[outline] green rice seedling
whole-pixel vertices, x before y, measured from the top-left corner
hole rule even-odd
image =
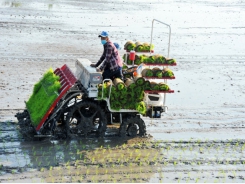
[[[90,171],[89,169],[86,169],[86,173],[87,175],[91,172]]]
[[[103,149],[102,153],[104,154],[106,151],[106,149]]]
[[[217,146],[216,151],[219,152],[220,148],[220,146]]]
[[[94,182],[95,178],[94,175],[91,179],[93,184],[94,183],[96,182]]]
[[[44,172],[44,168],[43,167],[39,170],[42,172]]]
[[[98,153],[98,149],[97,148],[94,152],[96,155]]]
[[[80,153],[79,156],[80,159],[82,159],[82,153]]]
[[[226,148],[224,149],[225,153],[228,153],[228,148]]]
[[[66,167],[70,165],[70,161],[67,161],[65,165]]]
[[[144,164],[140,161],[139,165],[142,166]]]
[[[177,162],[177,161],[174,161],[173,165],[174,164],[175,167],[178,163]]]
[[[41,164],[41,161],[39,161],[38,164],[39,168]]]
[[[135,177],[138,181],[139,178],[139,174],[136,174]]]
[[[157,158],[158,157],[154,156],[153,161],[156,162]]]
[[[234,171],[236,170],[232,171],[234,178],[236,177],[236,172]]]
[[[133,170],[132,167],[130,168],[130,172],[133,173]],[[131,165],[132,166],[132,165]]]
[[[241,148],[241,151],[242,153],[245,148],[244,144]]]
[[[145,162],[150,158],[147,156],[145,157],[144,158],[144,162]]]
[[[229,147],[230,145],[230,143],[228,143],[227,142],[226,147]]]
[[[52,177],[52,171],[49,171],[49,177]]]
[[[77,160],[76,158],[75,165],[76,166],[77,166],[79,162],[78,158]]]

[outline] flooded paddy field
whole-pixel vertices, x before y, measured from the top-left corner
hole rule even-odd
[[[244,139],[227,139],[223,140],[217,139],[182,139],[172,140],[168,139],[156,140],[151,136],[144,138],[137,138],[125,139],[118,137],[106,137],[102,139],[91,138],[91,139],[80,138],[69,140],[46,140],[29,142],[23,140],[18,133],[18,129],[16,123],[12,122],[1,122],[0,157],[1,162],[0,169],[0,177],[2,182],[104,182],[186,182],[220,182],[244,182],[245,154],[244,156],[245,143]]]
[[[210,182],[229,182],[244,183],[245,163],[245,97],[245,85],[244,80],[245,54],[244,42],[245,38],[243,22],[245,3],[237,0],[215,1],[164,1],[157,0],[149,1],[140,0],[130,1],[125,0],[109,1],[89,1],[47,0],[40,2],[30,0],[20,1],[0,0],[0,178],[0,182],[40,182],[171,182]],[[172,29],[171,40],[170,57],[176,58],[177,66],[171,67],[177,79],[168,81],[169,86],[176,92],[167,96],[168,112],[162,114],[162,119],[143,118],[146,124],[147,138],[123,138],[107,135],[104,139],[88,138],[76,138],[68,140],[58,140],[24,141],[18,130],[17,120],[14,116],[17,112],[23,110],[35,83],[40,79],[45,71],[51,67],[54,69],[66,64],[75,72],[75,59],[79,57],[87,58],[94,62],[98,61],[103,49],[97,36],[103,30],[109,31],[111,40],[119,43],[122,47],[127,40],[150,42],[151,22],[153,18],[170,24]],[[155,24],[153,42],[156,54],[167,55],[168,29],[160,24]],[[121,56],[125,52],[120,50]]]

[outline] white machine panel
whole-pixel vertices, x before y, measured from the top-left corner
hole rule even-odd
[[[102,81],[102,76],[101,72],[96,72],[96,68],[90,66],[92,62],[87,59],[83,58],[78,58],[75,64],[76,67],[76,71],[75,76],[76,76],[78,80],[80,80],[82,84],[86,89],[91,88],[97,88],[97,84],[100,84]]]

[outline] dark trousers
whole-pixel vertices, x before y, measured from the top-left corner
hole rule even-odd
[[[103,75],[102,73],[103,79],[104,80],[105,79],[109,79],[114,80],[114,78],[119,78],[123,80],[122,70],[121,66],[118,70],[114,71],[108,70],[109,69],[104,70]]]

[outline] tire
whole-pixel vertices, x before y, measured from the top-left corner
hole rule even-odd
[[[22,113],[18,113],[14,116],[18,119],[19,131],[21,134],[24,140],[29,141],[33,141],[34,139],[34,135],[36,135],[36,131],[34,127],[32,126],[29,114],[26,109]]]
[[[119,129],[119,136],[122,137],[131,136],[129,137],[141,136],[145,136],[146,134],[146,127],[144,122],[140,117],[136,116],[137,117],[131,117],[125,120],[121,125]]]
[[[74,135],[82,135],[85,137],[95,133],[96,137],[102,137],[105,135],[106,127],[107,122],[106,121],[105,114],[101,107],[94,102],[88,101],[82,101],[77,103],[72,107],[70,109],[66,117],[66,128],[67,136],[71,138]]]

